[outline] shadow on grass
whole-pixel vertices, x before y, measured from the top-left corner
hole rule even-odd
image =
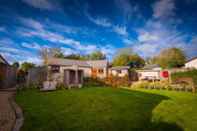
[[[127,92],[133,97],[133,103],[136,103],[132,105],[135,107],[132,110],[131,108],[131,112],[139,113],[141,115],[135,118],[135,115],[132,115],[132,119],[137,123],[133,124],[133,126],[135,128],[130,127],[131,128],[125,128],[125,129],[123,128],[127,126],[126,125],[123,122],[119,129],[127,131],[129,129],[132,131],[184,131],[182,128],[175,123],[168,123],[160,121],[154,122],[151,121],[152,117],[152,112],[156,106],[164,100],[170,99],[170,98],[165,96],[149,93],[142,92],[138,91],[131,91]],[[125,93],[126,95],[127,91],[127,90],[122,89],[125,91],[120,91],[124,94]],[[131,125],[132,125],[132,123],[129,124]],[[137,126],[135,129],[136,124]],[[115,125],[118,126],[118,124]],[[124,122],[124,120],[122,121]],[[130,123],[126,123],[128,124]]]
[[[60,91],[44,93],[36,91],[27,91],[19,93],[16,98],[17,102],[21,105],[24,110],[25,116],[25,124],[22,131],[46,131],[63,131],[67,130],[78,131],[184,131],[174,123],[166,123],[161,121],[155,122],[151,122],[152,116],[152,110],[162,101],[170,98],[164,96],[137,91],[133,91],[124,89],[98,88],[84,88],[82,89],[75,89],[67,91]]]

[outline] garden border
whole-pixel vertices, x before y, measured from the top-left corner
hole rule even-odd
[[[22,110],[16,103],[14,99],[14,97],[11,97],[9,100],[10,104],[13,109],[15,113],[15,122],[12,128],[12,131],[20,131],[21,128],[24,122],[24,119]]]

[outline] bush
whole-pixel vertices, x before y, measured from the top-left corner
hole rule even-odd
[[[115,87],[125,86],[123,87],[127,86],[126,87],[130,86],[131,82],[128,76],[121,77],[115,76],[111,76],[113,75],[109,76],[109,77],[105,79],[105,83],[110,86]]]
[[[26,85],[28,84],[18,84],[16,87],[17,91],[23,91],[29,89],[27,90],[32,89],[39,89],[40,87],[40,85],[36,84],[32,84]]]
[[[105,81],[101,79],[95,78],[86,78],[85,77],[83,86],[86,87],[99,87],[106,86]]]
[[[148,81],[139,81],[134,83],[130,86],[133,88],[148,88],[150,84]]]
[[[62,83],[58,83],[56,87],[57,91],[58,90],[66,89],[69,88]]]
[[[168,81],[164,80],[166,81],[160,81],[152,82],[144,81],[140,81],[136,82],[131,85],[131,88],[142,88],[157,89],[167,89],[171,88],[171,87]]]
[[[182,78],[185,77],[185,78],[188,77],[188,78],[192,78],[195,85],[196,87],[197,85],[197,70],[196,69],[192,69],[192,70],[182,72],[178,72],[174,73],[171,74],[172,82],[174,82],[178,79],[182,77]]]

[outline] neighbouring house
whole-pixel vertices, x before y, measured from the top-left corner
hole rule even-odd
[[[16,69],[14,67],[10,66],[8,62],[0,55],[0,86],[1,90],[3,88],[13,87],[16,83]]]
[[[109,70],[109,74],[113,76],[123,77],[126,76],[130,76],[130,72],[129,74],[130,70],[129,72],[130,67],[128,66],[118,66],[114,67],[111,67]]]
[[[151,65],[147,65],[141,70],[137,70],[138,74],[139,81],[140,80],[159,80],[163,77],[161,76],[162,68],[158,65],[155,64]]]
[[[185,68],[193,68],[197,69],[197,57],[195,57],[189,60],[185,63]]]
[[[58,82],[58,83],[62,83],[69,87],[72,86],[77,86],[81,87],[82,86],[84,77],[100,78],[104,78],[107,77],[108,73],[108,61],[106,60],[93,60],[89,61],[81,60],[60,59],[61,58],[50,58],[48,61],[48,71],[49,71],[48,75],[48,79],[54,80]]]

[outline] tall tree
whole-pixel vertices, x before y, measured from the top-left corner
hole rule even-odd
[[[19,62],[15,62],[11,65],[14,67],[18,69],[20,65]]]
[[[79,60],[83,59],[81,55],[79,54],[71,54],[66,56],[63,58],[70,59]]]
[[[163,49],[158,56],[155,57],[155,62],[161,66],[161,67],[166,68],[174,68],[183,66],[186,60],[186,57],[184,53],[181,49],[177,48],[166,48],[168,49]]]
[[[28,72],[28,70],[36,66],[35,65],[35,64],[27,62],[25,62],[21,64],[21,68],[20,69],[25,72]]]
[[[106,55],[104,54],[100,51],[95,51],[93,52],[87,56],[89,60],[102,60],[106,59]]]
[[[126,53],[122,52],[121,55],[119,52],[119,56],[118,54],[114,59],[112,63],[113,65],[114,66],[130,66],[132,68],[139,68],[144,66],[145,62],[143,58],[142,58],[138,55],[134,53],[129,54],[128,52]]]
[[[45,66],[48,62],[48,60],[50,57],[63,58],[65,57],[61,50],[62,49],[56,48],[44,48],[40,50],[40,55],[43,61],[43,63]]]

